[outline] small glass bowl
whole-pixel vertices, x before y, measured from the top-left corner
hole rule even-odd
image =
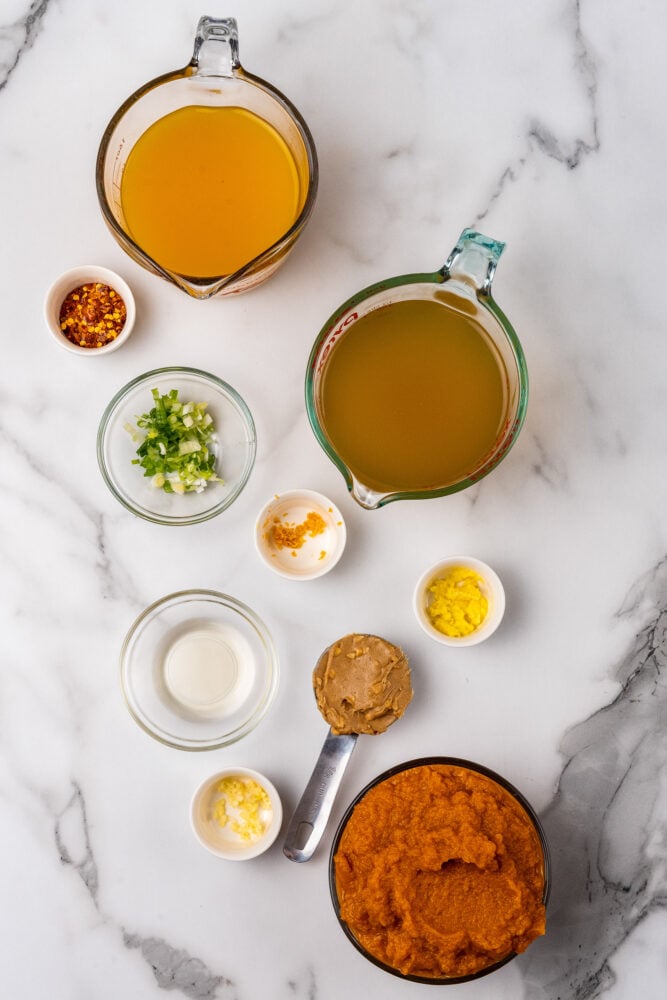
[[[253,859],[264,853],[276,841],[282,822],[282,804],[276,788],[265,776],[254,770],[242,767],[231,767],[220,771],[203,781],[195,792],[191,805],[191,825],[197,840],[211,853],[226,860],[236,861]],[[233,831],[230,824],[221,827],[212,815],[212,807],[216,799],[220,797],[216,787],[221,779],[226,777],[241,778],[248,778],[260,785],[266,792],[270,801],[270,808],[266,817],[266,829],[262,836],[255,841],[244,843],[240,836]]]
[[[97,439],[98,463],[105,482],[118,501],[132,513],[151,522],[166,525],[187,525],[201,522],[216,516],[232,504],[242,491],[252,471],[256,450],[256,434],[253,418],[245,402],[233,388],[214,375],[193,368],[168,367],[150,371],[135,378],[121,389],[109,403],[101,419]],[[217,466],[224,483],[211,483],[201,493],[169,494],[151,484],[151,477],[145,477],[140,466],[132,464],[138,446],[124,425],[136,426],[136,419],[154,406],[151,391],[155,387],[164,395],[173,389],[178,389],[180,402],[206,402],[216,430]]]
[[[339,824],[331,848],[329,862],[329,887],[335,914],[344,933],[354,946],[366,959],[379,968],[403,980],[432,985],[454,985],[482,978],[505,965],[516,957],[516,953],[512,952],[499,961],[470,975],[455,977],[424,977],[402,973],[397,969],[384,963],[367,951],[340,916],[340,905],[337,893],[334,860],[343,834],[355,807],[371,789],[400,772],[414,768],[437,764],[460,767],[483,775],[505,790],[522,808],[533,825],[539,840],[543,858],[543,877],[544,885],[542,899],[545,907],[548,901],[551,885],[551,862],[547,839],[539,818],[529,803],[517,789],[505,779],[485,766],[460,758],[434,756],[415,759],[397,765],[382,773],[366,785],[349,805]]]
[[[127,283],[115,271],[95,265],[80,265],[66,271],[53,282],[47,293],[44,304],[44,320],[55,342],[62,348],[73,354],[81,356],[95,357],[113,352],[119,348],[126,342],[133,330],[136,314],[136,308],[133,294]],[[126,319],[122,329],[115,339],[101,347],[83,347],[70,341],[60,329],[60,310],[65,299],[71,291],[85,284],[99,283],[109,286],[123,299],[126,309]]]
[[[134,622],[124,640],[120,656],[121,686],[129,713],[143,730],[161,743],[182,750],[199,751],[215,749],[237,742],[255,728],[266,713],[276,693],[279,673],[277,654],[267,627],[250,608],[232,597],[210,590],[188,590],[171,594],[150,605]]]
[[[454,556],[437,562],[422,574],[414,590],[413,604],[414,612],[421,627],[427,635],[438,642],[452,647],[476,645],[486,640],[496,631],[504,615],[505,609],[505,595],[503,586],[499,578],[492,568],[480,560],[469,556]],[[486,616],[478,627],[472,632],[463,636],[448,636],[436,628],[427,612],[430,598],[429,588],[433,582],[455,567],[464,567],[473,570],[482,580],[480,587],[488,602],[488,610]]]

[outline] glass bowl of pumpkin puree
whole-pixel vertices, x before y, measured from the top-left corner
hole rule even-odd
[[[521,793],[503,778],[482,765],[451,757],[426,757],[399,764],[375,778],[353,800],[342,819],[332,845],[329,868],[330,890],[335,911],[344,933],[367,960],[401,979],[438,985],[456,984],[482,977],[505,965],[546,931],[545,911],[550,887],[549,849],[539,818]]]

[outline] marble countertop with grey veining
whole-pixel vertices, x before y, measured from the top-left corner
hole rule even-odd
[[[493,976],[448,989],[466,1000],[658,1000],[666,989],[666,885],[667,357],[660,280],[665,264],[665,8],[656,0],[634,5],[587,0],[437,2],[433,0],[285,0],[238,0],[234,8],[202,9],[188,1],[5,0],[0,7],[0,240],[3,363],[0,367],[1,583],[4,650],[0,667],[1,995],[36,1000],[184,997],[211,1000],[327,1000],[420,997],[429,987],[397,980],[362,959],[340,931],[329,900],[327,869],[332,832],[350,800],[374,776],[400,760],[444,754],[481,762],[511,780],[540,812],[551,848],[554,877],[545,936]],[[489,478],[451,497],[364,511],[355,504],[309,428],[303,402],[304,365],[316,334],[337,305],[360,288],[391,275],[438,269],[466,225],[507,242],[493,292],[518,332],[529,362],[530,400],[526,423],[512,452]],[[313,217],[287,263],[270,281],[242,297],[197,302],[125,257],[105,228],[96,199],[93,167],[102,131],[120,102],[145,81],[188,62],[197,19],[204,13],[238,19],[242,64],[289,95],[311,127],[320,161],[320,188]],[[189,830],[189,801],[198,782],[223,766],[246,765],[267,774],[279,790],[287,817],[299,799],[326,732],[309,690],[313,663],[333,638],[355,630],[387,635],[410,653],[416,696],[404,720],[381,740],[362,740],[347,771],[324,842],[310,863],[295,866],[275,847],[255,861],[233,865],[204,852]],[[152,600],[190,586],[216,589],[247,602],[268,624],[278,649],[282,675],[276,701],[259,727],[236,745],[206,754],[186,754],[155,743],[134,724],[123,703],[117,678],[119,645],[133,620]],[[227,380],[244,396],[257,422],[258,456],[250,481],[234,505],[210,522],[176,530],[139,521],[117,503],[97,472],[95,437],[100,415],[115,391],[141,371],[172,364],[204,368]],[[85,261],[115,268],[137,295],[137,328],[124,348],[95,362],[70,356],[50,342],[41,313],[46,288],[63,269]],[[319,490],[339,504],[348,525],[348,547],[336,569],[319,580],[295,585],[270,574],[253,551],[253,521],[268,497],[295,486]],[[415,580],[436,559],[463,551],[490,562],[506,584],[507,614],[494,638],[459,651],[438,646],[419,631],[410,603]]]

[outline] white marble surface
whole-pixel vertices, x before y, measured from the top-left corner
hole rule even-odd
[[[553,852],[554,884],[546,937],[493,977],[449,989],[466,1000],[658,1000],[667,980],[665,893],[665,674],[667,603],[665,484],[667,370],[661,276],[665,268],[665,7],[657,0],[634,5],[592,0],[438,2],[434,0],[245,0],[206,9],[186,0],[4,0],[0,6],[0,189],[3,364],[0,368],[3,653],[0,680],[1,995],[14,998],[158,998],[166,992],[210,1000],[324,1000],[422,997],[429,989],[385,975],[358,956],[336,924],[327,889],[328,846],[336,819],[367,780],[394,763],[425,754],[455,755],[485,763],[516,784],[542,814]],[[418,504],[397,503],[370,514],[355,505],[309,429],[303,403],[304,366],[313,338],[333,308],[354,291],[385,276],[439,267],[465,224],[508,242],[493,289],[525,345],[531,380],[530,410],[518,444],[500,467],[471,492]],[[105,228],[96,201],[93,164],[102,130],[119,103],[141,83],[189,60],[197,18],[203,13],[238,17],[243,65],[286,91],[303,113],[318,144],[322,182],[313,218],[287,265],[265,286],[233,301],[195,302],[125,258]],[[219,767],[240,763],[264,771],[279,788],[288,816],[306,782],[326,731],[313,703],[309,673],[323,647],[351,629],[381,633],[406,648],[414,667],[415,700],[404,720],[382,739],[363,739],[354,754],[326,839],[313,861],[298,867],[284,859],[279,842],[261,859],[236,866],[204,853],[188,829],[188,804],[196,784]],[[247,601],[271,626],[282,664],[281,690],[269,715],[255,732],[233,748],[196,756],[164,748],[137,729],[120,699],[117,660],[122,637],[140,609],[171,590],[209,586]],[[258,459],[250,482],[235,505],[214,521],[183,529],[159,528],[131,517],[107,492],[96,466],[94,434],[111,394],[135,374],[167,363],[211,369],[242,392],[258,423]],[[75,359],[51,344],[40,315],[44,291],[61,269],[87,260],[118,269],[137,291],[138,324],[128,346],[100,360]],[[500,631],[486,644],[457,652],[438,647],[420,632],[411,610],[412,585],[429,562],[461,550],[489,561],[507,584],[508,612]],[[348,550],[334,572],[319,581],[291,585],[267,572],[252,548],[254,514],[272,493],[297,486],[320,490],[339,503],[349,526]]]

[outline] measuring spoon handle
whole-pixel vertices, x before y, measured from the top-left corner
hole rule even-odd
[[[298,863],[307,861],[311,858],[323,834],[344,772],[357,740],[357,734],[335,735],[330,730],[321,751],[313,772],[288,826],[282,853],[289,859]]]

